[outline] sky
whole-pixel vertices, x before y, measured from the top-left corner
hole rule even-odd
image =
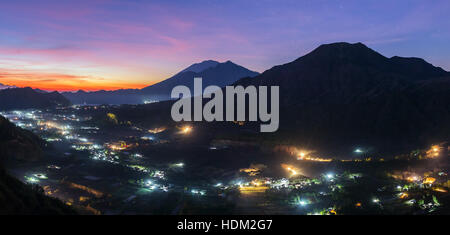
[[[26,1],[15,0],[0,2],[0,83],[22,87],[28,86],[45,90],[71,91],[78,90],[111,90],[125,88],[141,88],[168,78],[191,64],[211,59],[223,62],[229,60],[255,71],[262,72],[276,65],[287,63],[309,52],[321,44],[336,42],[361,42],[389,57],[396,55],[408,57],[420,57],[437,66],[450,70],[450,2],[446,0],[378,0],[374,1],[344,0],[191,0],[150,1],[124,0],[79,0],[75,1],[55,0]]]

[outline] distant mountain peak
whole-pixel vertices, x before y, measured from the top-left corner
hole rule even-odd
[[[18,88],[15,86],[6,85],[1,83],[0,83],[0,90],[4,89],[13,88]]]
[[[0,110],[22,109],[35,108],[48,108],[58,106],[66,106],[70,105],[70,101],[63,96],[57,92],[45,93],[41,93],[29,87],[23,88],[13,88],[0,90],[0,100],[2,101],[0,104]]]
[[[149,100],[170,100],[172,88],[179,85],[183,85],[193,89],[193,82],[195,77],[202,77],[203,87],[211,85],[222,87],[232,84],[238,80],[245,77],[253,77],[259,75],[259,72],[252,71],[229,60],[222,63],[212,60],[206,60],[199,63],[192,64],[192,65],[171,77],[155,84],[141,89],[130,89],[110,91],[103,91],[87,92],[80,90],[76,92],[64,92],[63,95],[74,103],[77,104],[85,103],[92,104],[139,104]]]
[[[51,92],[50,92],[36,88],[33,90],[39,93],[53,93]]]
[[[326,49],[335,48],[340,48],[347,49],[351,48],[356,49],[366,49],[372,50],[364,44],[360,42],[355,43],[343,42],[337,42],[335,43],[323,44],[319,46],[316,50]]]
[[[288,102],[294,103],[302,100],[331,94],[351,99],[357,91],[360,94],[377,94],[385,92],[394,87],[400,87],[410,82],[415,82],[444,77],[450,77],[450,73],[419,58],[410,58],[396,57],[388,58],[361,43],[353,43],[337,42],[339,43],[325,44],[320,46],[309,53],[293,61],[283,65],[278,65],[256,77],[251,79],[244,79],[235,84],[246,85],[260,84],[265,85],[278,85],[283,92],[284,97],[290,97]],[[301,96],[297,95],[302,92]]]
[[[324,57],[334,58],[339,59],[350,59],[358,61],[359,60],[386,60],[387,58],[375,51],[360,42],[356,43],[338,42],[339,43],[323,44],[321,45],[306,56],[311,57],[316,57],[320,59]]]
[[[142,89],[143,94],[149,96],[151,95],[158,98],[159,100],[170,99],[170,93],[174,86],[182,85],[193,88],[193,82],[195,77],[201,77],[204,87],[211,85],[222,87],[232,84],[239,79],[246,77],[253,77],[258,75],[259,73],[249,70],[242,66],[235,64],[229,60],[222,63],[210,60],[201,63],[192,65],[190,68],[198,69],[200,67],[204,68],[201,72],[197,72],[189,70],[185,70],[161,82]]]
[[[209,68],[211,68],[216,66],[220,63],[219,62],[212,60],[204,60],[206,61],[201,61],[203,62],[193,64],[180,72],[180,73],[187,72],[192,72],[199,73]]]

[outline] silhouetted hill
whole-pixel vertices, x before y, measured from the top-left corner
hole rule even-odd
[[[103,90],[92,92],[88,92],[81,90],[74,92],[63,92],[62,94],[74,104],[128,104],[143,103],[144,97],[141,92],[137,89],[120,89],[122,90],[107,91]]]
[[[48,93],[50,92],[43,90],[42,90],[37,88],[33,90],[39,93],[45,93],[43,94]]]
[[[296,142],[316,147],[327,146],[334,148],[354,146],[371,146],[395,149],[408,149],[448,139],[450,131],[450,73],[433,66],[422,59],[397,57],[387,58],[362,44],[335,43],[321,46],[310,53],[290,63],[274,67],[253,78],[245,78],[235,83],[240,85],[273,86],[280,86],[280,98],[281,108],[279,132],[273,135],[282,136]]]
[[[284,65],[276,66],[255,77],[247,77],[238,81],[233,85],[280,86],[280,129],[274,133],[259,133],[259,123],[248,122],[243,126],[225,122],[201,123],[209,129],[208,133],[215,138],[223,138],[254,141],[262,143],[269,142],[295,145],[334,154],[350,153],[356,147],[369,148],[378,153],[390,154],[407,151],[450,139],[450,74],[442,69],[435,67],[421,59],[395,57],[387,58],[362,44],[336,43],[321,46],[310,53]],[[173,101],[157,104],[121,107],[112,110],[122,120],[149,126],[162,125],[171,125],[170,110]]]
[[[75,211],[70,208],[60,201],[46,196],[41,187],[34,185],[27,185],[12,177],[5,172],[4,165],[12,160],[23,160],[28,161],[37,159],[42,155],[41,146],[43,144],[39,138],[32,133],[17,127],[1,116],[0,117],[0,214],[75,214]]]
[[[33,160],[37,160],[42,154],[41,146],[43,145],[43,141],[38,137],[31,132],[17,127],[6,119],[0,115],[0,162],[4,163],[10,160],[23,160],[28,161]]]
[[[212,60],[208,60],[198,63],[196,63],[181,71],[180,73],[187,72],[192,72],[199,73],[209,68],[211,68],[216,66],[220,63],[219,62]]]
[[[203,87],[211,85],[215,85],[221,87],[232,84],[240,78],[247,77],[253,77],[259,74],[249,70],[241,66],[235,64],[230,61],[222,63],[218,63],[215,67],[210,67],[200,72],[187,71],[178,74],[173,77],[151,86],[142,89],[143,92],[147,94],[155,94],[161,97],[166,97],[165,100],[170,99],[170,95],[172,88],[179,85],[183,85],[189,87],[193,92],[193,79],[196,77],[201,77]]]
[[[140,89],[127,89],[112,91],[103,91],[89,92],[79,91],[75,93],[67,92],[62,94],[73,103],[80,104],[84,103],[93,104],[142,104],[144,101],[169,100],[172,88],[178,85],[186,85],[192,89],[193,79],[196,77],[203,77],[203,86],[214,85],[221,87],[231,84],[241,78],[246,77],[252,77],[258,75],[258,73],[249,70],[241,66],[235,64],[230,61],[222,63],[210,60],[207,60],[200,63],[194,64],[183,70],[172,77],[153,85]]]
[[[5,85],[1,83],[0,84],[0,90],[4,89],[13,88],[17,88],[15,86]]]
[[[42,188],[36,185],[27,185],[12,177],[5,173],[5,172],[0,165],[0,214],[5,215],[14,215],[18,214],[25,215],[61,215],[76,214],[76,211],[66,205],[58,199],[51,198],[45,195]]]
[[[235,84],[272,85],[280,86],[281,97],[285,105],[299,104],[319,99],[330,99],[341,98],[335,102],[349,101],[359,96],[373,97],[394,89],[400,89],[420,80],[427,80],[441,77],[450,76],[448,72],[433,66],[420,59],[395,57],[390,59],[385,57],[362,44],[337,43],[320,46],[310,53],[290,63],[274,67],[256,77],[239,81]]]
[[[11,88],[0,90],[0,110],[22,109],[35,108],[47,108],[59,106],[66,106],[70,105],[70,101],[63,96],[57,92],[45,93],[35,91],[31,88],[27,87],[28,88]]]

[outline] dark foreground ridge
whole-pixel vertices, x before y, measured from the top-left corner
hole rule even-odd
[[[5,171],[0,166],[0,214],[8,214],[6,215],[16,214],[57,215],[72,214],[76,214],[76,212],[59,200],[45,196],[42,188],[37,185],[27,185],[12,177],[5,173]]]
[[[59,200],[45,196],[43,189],[37,185],[28,185],[23,183],[7,174],[3,167],[5,162],[15,160],[19,160],[26,161],[35,160],[40,157],[41,153],[40,142],[39,138],[30,132],[21,129],[16,127],[0,115],[0,214],[75,214],[75,211]]]

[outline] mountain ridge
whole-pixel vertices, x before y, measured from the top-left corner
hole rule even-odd
[[[9,88],[0,90],[0,110],[22,109],[35,108],[49,108],[59,106],[67,106],[71,104],[66,98],[56,91],[52,92],[43,93],[35,90],[29,87],[23,88]]]
[[[327,44],[291,62],[273,67],[254,77],[248,77],[239,80],[232,85],[279,86],[280,92],[280,120],[279,131],[272,133],[259,133],[260,122],[246,122],[244,126],[238,126],[225,122],[214,122],[206,124],[211,135],[226,139],[241,140],[246,139],[257,142],[269,141],[294,144],[310,149],[322,150],[332,155],[352,152],[355,147],[371,147],[380,153],[399,153],[441,142],[450,139],[450,77],[448,72],[419,59],[388,58],[361,44]],[[137,107],[124,107],[113,110],[124,120],[129,120],[135,123],[147,123],[155,125],[162,120],[171,121],[170,114],[171,101],[163,104],[151,104]],[[419,66],[420,73],[410,74],[417,69],[417,63],[424,66]],[[159,125],[169,125],[167,122]],[[401,59],[401,66],[397,65]],[[151,117],[156,113],[157,117]]]
[[[205,60],[199,63],[195,63],[191,65],[185,69],[180,72],[180,73],[189,71],[197,73],[204,71],[206,69],[217,66],[220,62],[219,62],[212,60]]]
[[[146,101],[154,101],[167,100],[171,99],[170,95],[172,88],[178,85],[184,85],[189,87],[192,89],[194,77],[203,77],[204,86],[211,85],[216,85],[221,87],[232,83],[243,77],[250,76],[256,76],[258,73],[247,69],[230,61],[228,61],[221,63],[211,60],[206,60],[202,62],[194,64],[171,77],[160,82],[140,89],[123,89],[112,91],[101,91],[91,92],[79,91],[75,93],[67,92],[62,93],[63,95],[74,103],[106,104],[141,104]]]
[[[398,57],[388,58],[360,43],[337,43],[322,45],[308,54],[288,63],[274,67],[253,78],[245,78],[238,81],[233,85],[280,86],[280,131],[274,135],[284,135],[301,143],[307,143],[317,146],[325,146],[333,143],[347,146],[351,143],[363,145],[376,145],[394,149],[400,147],[407,149],[419,146],[425,146],[439,140],[448,140],[450,131],[450,73],[421,59]]]

